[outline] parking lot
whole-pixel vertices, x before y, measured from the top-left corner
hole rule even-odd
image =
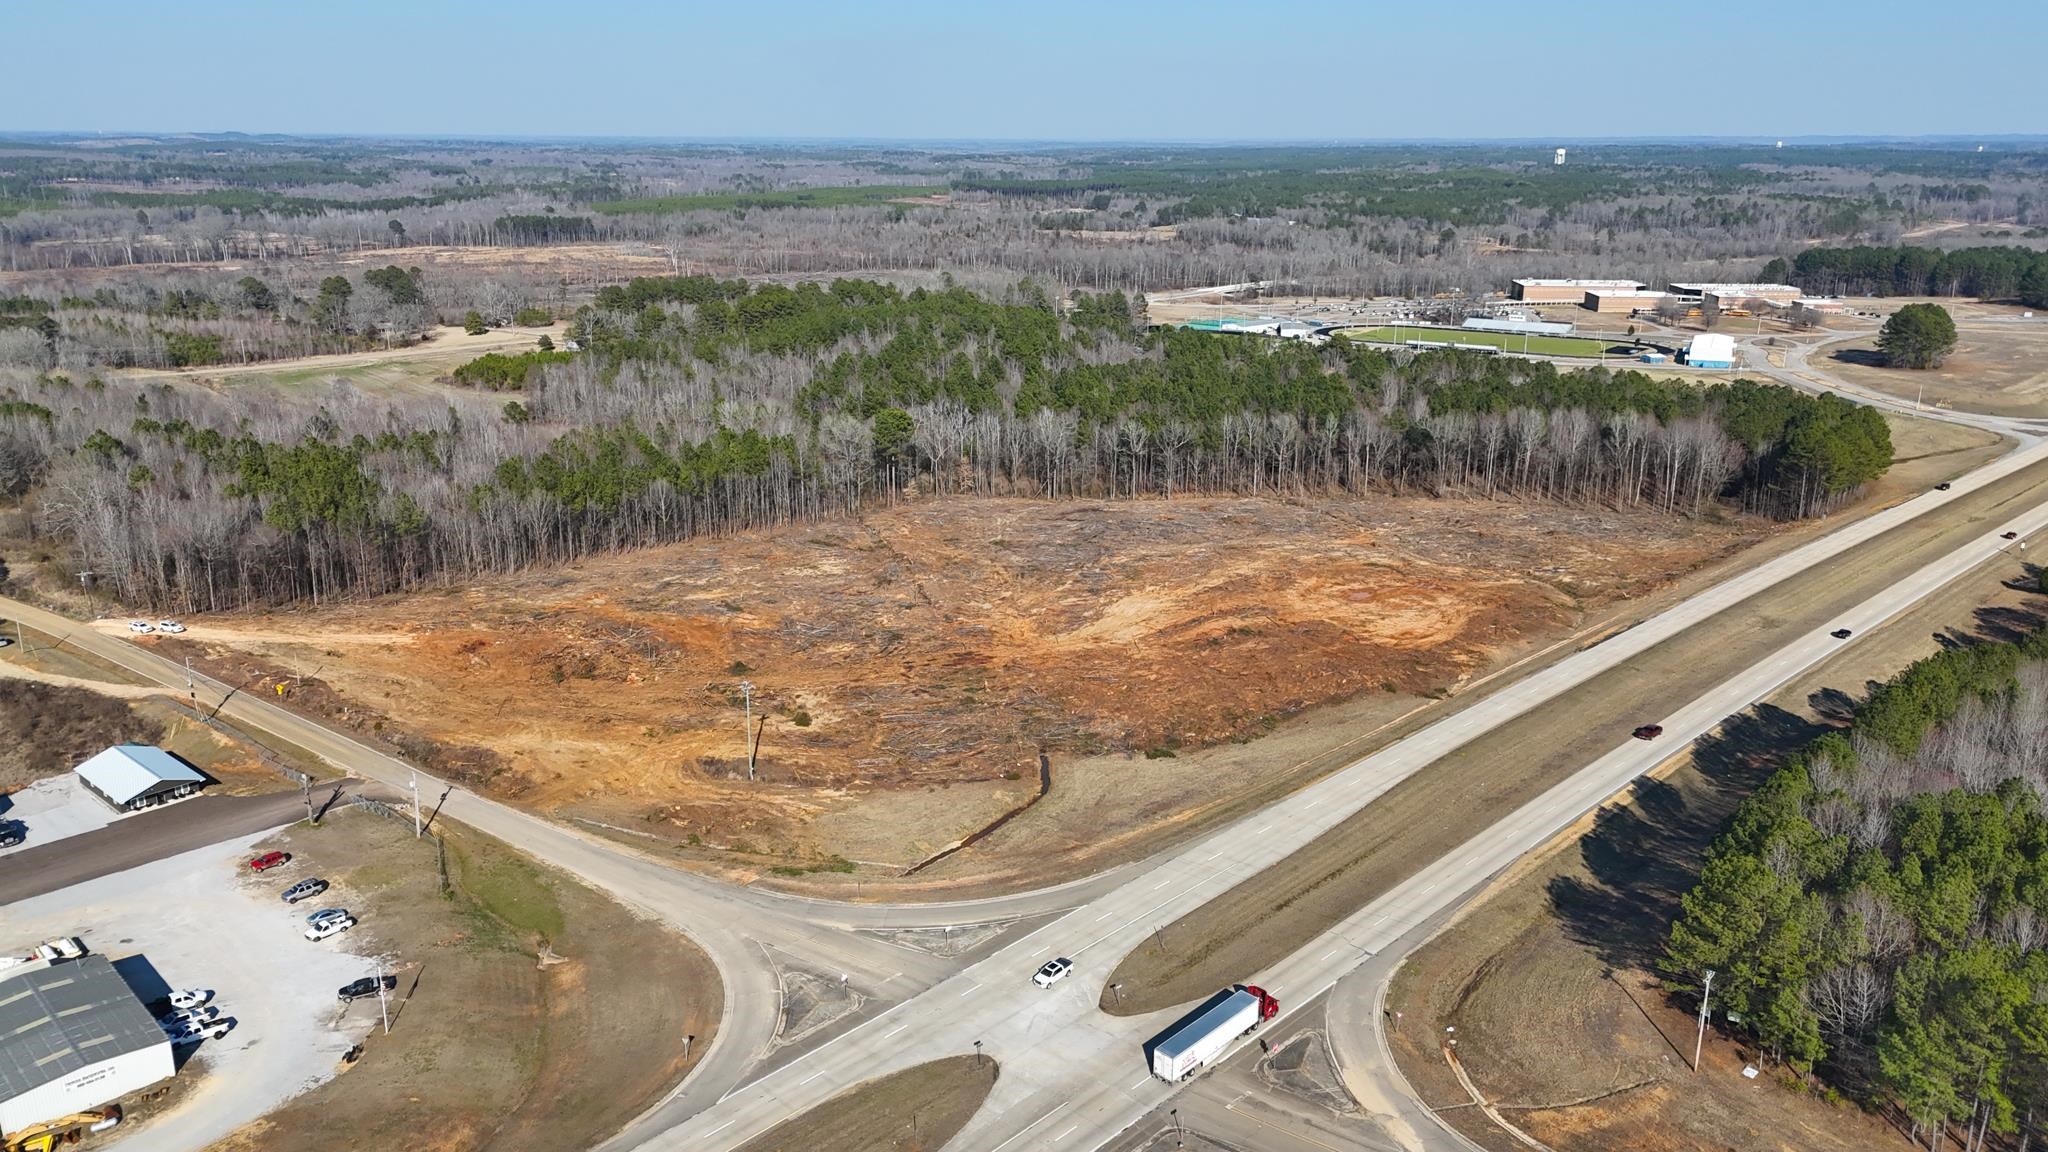
[[[15,823],[26,833],[24,844],[0,849],[0,858],[33,845],[48,843],[104,827],[116,818],[115,812],[104,803],[89,794],[73,775],[67,773],[38,781],[6,797],[0,797],[0,820]]]
[[[208,1148],[282,1101],[334,1074],[342,1055],[377,1017],[375,998],[346,1009],[335,1000],[338,987],[377,970],[377,961],[349,953],[350,944],[368,939],[351,933],[318,944],[304,939],[304,914],[316,907],[346,903],[347,893],[337,888],[299,906],[284,905],[277,893],[305,876],[295,863],[255,876],[246,867],[252,844],[267,833],[255,833],[11,904],[0,921],[0,947],[13,954],[49,937],[80,935],[92,950],[107,955],[145,998],[177,988],[212,988],[221,1014],[237,1021],[225,1039],[205,1041],[182,1057],[181,1080],[200,1074],[174,1109],[142,1126],[121,1129],[105,1146],[168,1151]]]

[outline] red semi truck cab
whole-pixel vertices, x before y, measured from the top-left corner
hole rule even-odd
[[[1256,997],[1259,1003],[1259,1022],[1265,1022],[1274,1019],[1279,1011],[1279,1003],[1277,999],[1260,987],[1251,985],[1237,985],[1238,989]]]

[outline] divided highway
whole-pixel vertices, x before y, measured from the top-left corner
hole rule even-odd
[[[729,1149],[869,1078],[938,1057],[981,1049],[1005,1065],[991,1099],[950,1147],[975,1152],[1100,1146],[1175,1091],[1146,1073],[1141,1046],[1178,1012],[1119,1019],[1096,1009],[1104,981],[1119,959],[1147,935],[1269,867],[1452,750],[1762,591],[2048,457],[2048,445],[2017,424],[1984,421],[1982,425],[2022,437],[2023,447],[1940,490],[1886,508],[1713,587],[1595,646],[1570,656],[1223,829],[1136,865],[1043,892],[939,906],[849,906],[756,893],[677,870],[616,844],[458,790],[444,811],[673,924],[707,949],[725,982],[725,1015],[718,1038],[678,1094],[606,1146],[616,1148]],[[1840,644],[1824,632],[1802,636],[1662,720],[1667,734],[1653,745],[1629,740],[1265,972],[1239,974],[1267,986],[1289,1012],[1589,810],[1669,752],[1765,695]],[[775,967],[786,962],[841,975],[866,996],[894,1007],[748,1083],[773,1040],[780,1003]],[[404,790],[411,767],[332,729],[255,697],[205,683],[200,694],[235,722],[305,749],[348,772]],[[1850,612],[1837,623],[1861,632],[1998,554],[2003,529],[2028,534],[2048,525],[2048,505],[1997,525]],[[1065,915],[966,967],[853,929],[971,923],[1059,910]],[[186,669],[134,645],[22,604],[0,600],[0,610],[159,684],[183,688]],[[1028,982],[1036,964],[1057,953],[1077,960],[1077,975],[1047,991]],[[444,785],[421,774],[422,796],[438,795]]]

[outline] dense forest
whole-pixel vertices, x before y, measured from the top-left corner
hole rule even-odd
[[[1985,1133],[2036,1135],[2048,1116],[2048,749],[2048,636],[2038,633],[2019,643],[1961,646],[1920,661],[1874,692],[1847,730],[1823,735],[1746,801],[1715,843],[1670,935],[1663,967],[1676,988],[1696,989],[1705,969],[1715,970],[1714,1000],[1773,1053],[1801,1068],[1814,1067],[1854,1091],[1898,1105],[1916,1137],[1937,1148],[1948,1125],[1961,1126],[1965,1147],[1982,1147]]]
[[[1931,146],[1592,145],[1573,149],[1571,164],[1552,166],[1547,149],[1509,146],[1073,147],[1007,151],[844,147],[631,146],[202,139],[121,144],[46,137],[0,139],[0,270],[51,272],[136,265],[329,261],[418,246],[491,247],[623,243],[659,250],[674,270],[753,275],[864,275],[887,269],[1026,275],[1089,288],[1148,291],[1257,280],[1293,280],[1314,293],[1407,295],[1492,290],[1514,275],[1629,275],[1648,281],[1753,278],[1764,259],[1814,241],[1887,244],[1930,222],[1964,222],[1992,235],[2040,235],[2048,152],[2013,147],[1981,152]]]
[[[1793,261],[1774,260],[1762,273],[1764,278],[1788,280],[1811,292],[1840,295],[1885,296],[1953,296],[2018,300],[2030,306],[2048,308],[2048,252],[2013,246],[1963,248],[1946,251],[1921,247],[1814,248],[1800,253]]]
[[[1892,462],[1882,417],[1841,398],[1740,381],[1705,389],[1628,372],[1560,372],[1547,363],[1446,352],[1417,355],[1140,328],[1131,302],[1115,292],[1058,302],[1027,281],[999,299],[958,288],[907,291],[868,280],[786,286],[678,276],[606,288],[569,326],[583,350],[484,360],[454,375],[476,387],[475,401],[376,400],[345,385],[253,408],[211,391],[21,374],[0,388],[0,491],[28,497],[39,530],[74,542],[78,563],[124,602],[204,609],[378,592],[685,537],[839,514],[906,495],[1165,496],[1189,492],[1305,493],[1407,490],[1703,512],[1726,500],[1751,513],[1793,518],[1833,509]]]

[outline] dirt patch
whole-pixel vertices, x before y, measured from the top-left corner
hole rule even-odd
[[[1440,1054],[1446,1027],[1456,1028],[1457,1056],[1476,1086],[1512,1123],[1554,1147],[1616,1152],[1647,1147],[1708,1147],[1760,1152],[1907,1147],[1905,1138],[1887,1124],[1770,1069],[1753,1081],[1740,1075],[1756,1054],[1710,1030],[1701,1073],[1688,1071],[1695,1031],[1690,1002],[1670,999],[1648,969],[1707,845],[1741,799],[1775,769],[1779,758],[1829,725],[1846,721],[1854,699],[1916,658],[1975,637],[2006,639],[2037,622],[2045,604],[2009,570],[1962,581],[1781,690],[1589,820],[1550,855],[1527,860],[1443,935],[1418,952],[1398,975],[1388,1003],[1400,1016],[1389,1037],[1404,1072],[1427,1104],[1441,1108],[1469,1099]],[[1468,1109],[1444,1110],[1444,1117],[1490,1150],[1520,1152],[1522,1146]]]
[[[960,499],[899,507],[852,522],[651,549],[437,594],[405,596],[288,617],[209,618],[184,642],[224,679],[272,694],[281,682],[294,703],[358,728],[399,727],[457,755],[468,782],[501,796],[706,848],[906,867],[992,821],[1035,791],[1041,749],[1055,757],[1053,794],[971,853],[984,862],[1057,820],[1065,791],[1120,793],[1081,836],[1095,842],[1172,818],[1193,802],[1184,753],[1259,737],[1310,709],[1350,700],[1375,717],[1442,694],[1578,626],[1590,611],[1649,590],[1755,539],[1762,528],[1530,505],[1392,498],[1301,502],[1218,499],[1103,504]],[[753,712],[768,719],[753,782],[746,779],[741,682],[754,684]]]
[[[1156,933],[1124,958],[1109,980],[1122,986],[1120,1005],[1104,1000],[1104,1010],[1134,1015],[1192,1001],[1218,985],[1245,978],[1302,946],[1430,861],[1437,860],[1612,749],[1636,724],[1668,714],[1777,651],[1786,635],[1828,627],[1832,618],[1984,531],[1984,524],[2010,501],[2037,499],[2048,465],[2037,465],[1960,498],[1941,516],[1921,517],[1830,562],[1787,580],[1584,683],[1543,707],[1494,729],[1436,761],[1278,864]]]
[[[927,1063],[864,1083],[746,1143],[739,1152],[924,1152],[940,1149],[971,1119],[1000,1075],[996,1061],[975,1056],[957,1056]]]
[[[450,885],[444,894],[434,842],[414,839],[409,823],[344,809],[313,829],[297,828],[270,843],[295,854],[295,875],[320,875],[335,885],[318,903],[348,907],[363,921],[345,940],[352,950],[379,953],[398,982],[391,996],[392,1029],[383,1034],[375,997],[333,1009],[362,1037],[363,1055],[333,1080],[294,1099],[223,1146],[236,1150],[418,1147],[447,1150],[583,1147],[616,1129],[667,1093],[686,1071],[682,1037],[694,1033],[693,1060],[708,1048],[721,1011],[718,974],[700,950],[560,874],[539,867],[497,841],[455,825],[445,830]]]

